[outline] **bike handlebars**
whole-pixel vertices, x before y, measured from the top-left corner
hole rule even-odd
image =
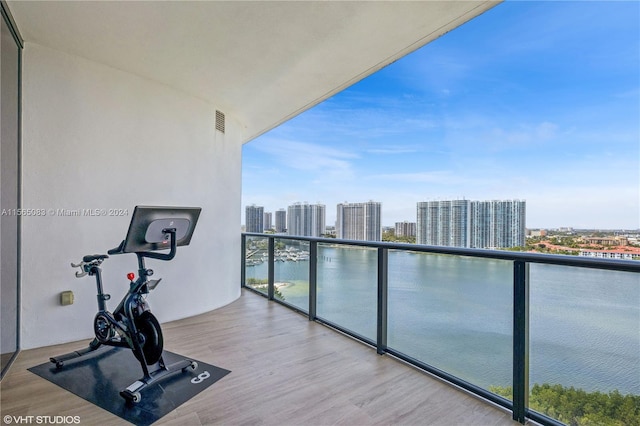
[[[99,266],[104,260],[110,256],[104,255],[88,255],[83,257],[83,260],[79,263],[75,265],[72,261],[71,266],[74,268],[81,268],[81,271],[77,271],[74,275],[78,278],[82,277],[86,275],[90,272],[91,268],[95,266]]]
[[[161,231],[170,237],[170,249],[169,253],[141,252],[135,252],[140,258],[145,257],[165,261],[172,260],[175,256],[177,249],[176,232],[176,228],[166,228]],[[92,255],[85,255],[79,264],[70,263],[73,268],[80,267],[81,271],[76,272],[76,277],[79,278],[88,274],[93,266],[98,266],[106,259],[110,257],[108,255],[100,254],[96,254]],[[108,250],[108,254],[111,255],[124,253],[123,251],[125,243],[124,239],[117,248]]]

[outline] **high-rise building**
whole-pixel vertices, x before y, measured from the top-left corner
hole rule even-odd
[[[411,222],[405,221],[403,222],[395,222],[395,237],[416,237],[416,222]]]
[[[469,247],[470,232],[469,221],[469,215],[470,203],[465,200],[452,200],[448,207],[450,211],[449,218],[449,233],[448,238],[449,246],[458,247]]]
[[[260,206],[256,206],[255,204],[250,206],[246,206],[245,215],[246,232],[255,232],[260,233],[264,232],[264,207]]]
[[[264,215],[263,223],[264,225],[264,230],[271,230],[273,227],[273,222],[272,217],[273,219],[273,214],[270,212],[265,212]]]
[[[516,200],[510,201],[494,201],[482,201],[473,202],[471,206],[471,214],[470,225],[472,238],[472,247],[499,248],[516,247],[525,245],[526,232],[525,226],[526,216],[526,205],[525,201]]]
[[[321,204],[314,204],[310,205],[311,213],[311,236],[317,237],[321,237],[325,234],[326,226],[326,209],[325,205]]]
[[[525,245],[525,234],[526,202],[518,200],[496,201],[483,201],[453,200],[451,201],[441,201],[419,202],[417,208],[416,242],[420,244],[475,248],[505,248]]]
[[[325,205],[320,204],[296,203],[288,207],[287,218],[287,234],[293,235],[319,237],[323,235],[325,231],[326,213]]]
[[[336,234],[337,238],[342,239],[377,241],[382,241],[381,203],[372,201],[364,203],[341,203],[337,205]]]
[[[287,234],[292,235],[305,235],[306,215],[308,209],[301,203],[296,203],[287,207]]]
[[[278,233],[283,233],[287,231],[286,213],[285,209],[279,209],[279,210],[275,212],[275,232]]]
[[[417,208],[416,243],[421,244],[458,247],[469,247],[469,228],[468,224],[469,206],[470,201],[464,200],[454,200],[452,201],[440,201],[418,202]]]
[[[382,229],[381,206],[381,202],[368,201],[370,202],[365,203],[365,237],[364,239],[368,241],[382,241]]]
[[[364,239],[364,206],[360,204],[341,203],[337,205],[336,228],[336,237],[339,239],[362,240]]]
[[[470,242],[470,247],[481,248],[491,247],[490,243],[493,225],[492,224],[492,217],[491,202],[487,201],[478,201],[472,206],[470,213],[470,222],[469,226],[472,232],[472,236]]]

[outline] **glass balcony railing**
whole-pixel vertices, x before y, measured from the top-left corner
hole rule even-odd
[[[322,319],[326,322],[345,329],[370,343],[376,342],[377,318],[377,277],[376,268],[370,266],[376,264],[377,252],[374,248],[361,247],[344,245],[340,246],[325,244],[318,244],[317,296],[317,317]]]
[[[274,297],[282,301],[303,312],[307,312],[309,304],[309,242],[279,238],[275,240],[274,271]]]
[[[511,383],[512,367],[513,316],[511,310],[513,300],[512,267],[509,261],[501,260],[410,252],[394,250],[389,252],[388,291],[388,346],[408,355],[427,362],[432,366],[488,390],[491,385]]]
[[[251,237],[243,240],[243,245],[246,245],[244,260],[245,264],[243,271],[245,275],[243,279],[243,285],[264,294],[268,294],[269,282],[269,278],[267,265],[269,265],[268,252],[269,254],[269,238],[263,237]]]
[[[591,425],[621,425],[640,424],[640,273],[543,264],[533,264],[530,270],[529,325],[529,381],[532,387],[529,397],[529,408],[550,415],[566,424]],[[572,401],[587,400],[587,407],[562,407],[557,400],[563,398]],[[635,406],[635,420],[627,417],[631,412],[624,405]]]
[[[324,323],[374,346],[380,354],[391,354],[511,410],[514,419],[522,423],[528,418],[543,424],[640,424],[640,262],[485,250],[480,250],[246,233],[242,235],[243,256],[242,285],[308,315],[309,319]]]

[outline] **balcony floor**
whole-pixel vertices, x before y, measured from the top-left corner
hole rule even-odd
[[[517,425],[508,413],[390,357],[377,355],[374,349],[319,324],[313,322],[287,308],[244,290],[240,299],[227,306],[206,314],[164,324],[165,349],[231,370],[230,374],[160,420],[157,425],[208,425],[212,424],[309,425],[341,424],[352,425],[390,424],[417,425]],[[22,351],[1,385],[1,416],[51,415],[80,416],[82,424],[128,424],[119,418],[31,373],[25,369],[47,361],[50,356],[85,347],[85,341]]]

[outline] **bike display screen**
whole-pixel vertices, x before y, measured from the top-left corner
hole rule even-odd
[[[176,229],[176,246],[185,246],[189,244],[201,211],[200,207],[140,206],[136,206],[129,227],[122,252],[130,253],[161,250],[170,248],[170,234],[164,231],[168,229]]]

